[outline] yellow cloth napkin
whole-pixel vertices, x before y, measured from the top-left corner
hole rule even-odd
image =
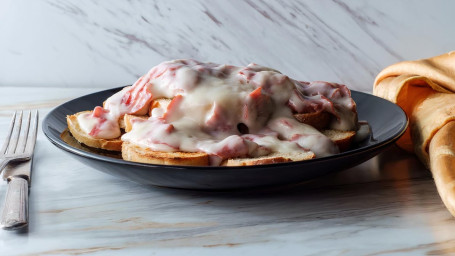
[[[455,50],[445,54],[427,59],[412,61],[406,61],[391,65],[379,73],[374,83],[373,93],[397,104],[405,111],[409,119],[409,126],[407,130],[397,143],[402,148],[409,151],[414,151],[424,164],[431,169],[436,184],[441,197],[449,210],[455,217],[455,122],[450,122],[455,120]]]

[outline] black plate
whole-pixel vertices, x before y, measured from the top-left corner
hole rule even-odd
[[[73,156],[84,163],[101,171],[118,176],[134,182],[175,188],[196,189],[231,189],[290,184],[298,183],[357,165],[371,158],[389,146],[402,135],[407,126],[407,119],[405,113],[398,106],[383,99],[364,93],[352,91],[352,96],[356,103],[359,116],[359,120],[367,120],[372,128],[374,139],[368,139],[348,151],[336,155],[304,161],[257,166],[235,167],[202,167],[170,166],[138,163],[125,161],[103,152],[95,152],[76,143],[72,146],[63,140],[61,134],[67,129],[66,116],[85,110],[89,110],[100,104],[107,98],[124,87],[114,89],[106,90],[83,96],[65,103],[52,110],[43,121],[42,127],[45,134],[54,145]]]

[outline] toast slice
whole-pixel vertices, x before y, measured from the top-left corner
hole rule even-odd
[[[146,163],[167,165],[202,166],[209,166],[209,155],[203,152],[166,152],[154,151],[129,142],[123,142],[122,147],[122,156],[124,160],[136,162]],[[170,102],[170,99],[161,98],[153,101],[150,105],[149,116],[139,116],[127,114],[124,115],[123,120],[125,132],[130,132],[132,129],[132,120],[137,118],[142,119],[148,119],[152,114],[153,109],[157,108],[166,109]]]
[[[185,165],[201,165],[201,162],[208,166],[208,155],[204,153],[178,152],[159,152],[144,148],[140,146],[134,145],[128,142],[124,142],[125,146],[122,147],[122,155],[125,160],[142,162],[145,163],[164,164]],[[294,161],[300,161],[315,158],[315,154],[313,152],[286,154],[277,152],[265,156],[253,158],[239,158],[226,160],[221,164],[224,166],[244,166],[280,163]],[[347,150],[353,142],[356,132],[352,131],[324,130],[321,132],[333,141],[339,148],[341,152]],[[127,114],[124,116],[125,130],[128,133],[132,128],[132,124],[131,120],[137,118],[145,119],[149,116],[136,116]]]
[[[157,164],[168,165],[174,165],[197,166],[209,166],[209,155],[205,153],[201,152],[164,152],[154,151],[150,149],[135,145],[131,143],[127,142],[123,142],[122,147],[122,156],[124,160],[145,163]]]
[[[294,114],[294,116],[299,122],[307,124],[312,126],[318,130],[322,130],[328,127],[332,116],[331,114],[325,111],[316,111],[318,112],[308,113]]]
[[[341,153],[342,152],[348,150],[351,146],[355,138],[356,132],[357,131],[349,131],[329,130],[323,130],[322,133],[333,141],[338,147]]]
[[[90,147],[96,148],[113,151],[121,151],[122,145],[122,141],[120,138],[110,139],[102,139],[94,138],[81,129],[77,119],[77,116],[84,113],[90,113],[93,111],[84,111],[71,115],[67,115],[67,122],[69,130],[75,139],[80,142]]]
[[[277,152],[265,156],[253,158],[244,158],[228,159],[221,164],[224,166],[243,166],[260,165],[286,162],[307,160],[315,158],[315,154],[310,151],[303,153],[297,152],[290,154],[285,154]],[[354,131],[325,130],[321,132],[326,136],[330,138],[339,148],[341,152],[346,151],[351,145],[354,139],[356,132]]]
[[[225,161],[220,165],[225,166],[242,166],[261,165],[279,163],[308,160],[315,158],[315,154],[310,151],[306,152],[301,152],[289,154],[285,154],[277,152],[264,156],[253,158],[243,158],[229,159]]]
[[[307,124],[312,126],[323,133],[326,136],[332,140],[338,147],[341,152],[348,150],[351,146],[354,140],[357,131],[349,131],[333,130],[327,129],[331,120],[333,116],[329,113],[324,111],[318,111],[312,113],[294,114],[294,116],[299,122]]]

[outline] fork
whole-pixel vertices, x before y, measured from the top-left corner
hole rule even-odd
[[[35,110],[34,124],[31,128],[31,110],[26,118],[26,124],[22,126],[23,112],[24,111],[20,111],[18,119],[16,117],[18,112],[16,111],[13,116],[10,124],[9,131],[1,150],[0,151],[0,174],[7,164],[11,162],[21,161],[25,161],[30,160],[33,154],[34,149],[37,135],[38,119],[38,110]]]

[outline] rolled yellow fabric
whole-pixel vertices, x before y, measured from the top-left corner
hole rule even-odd
[[[431,170],[441,197],[449,211],[455,216],[455,121],[455,95],[455,50],[445,54],[427,59],[412,61],[405,61],[389,66],[379,73],[374,82],[373,93],[397,104],[405,111],[409,119],[409,126],[407,130],[397,143],[401,147],[406,150],[415,152],[422,162]]]

